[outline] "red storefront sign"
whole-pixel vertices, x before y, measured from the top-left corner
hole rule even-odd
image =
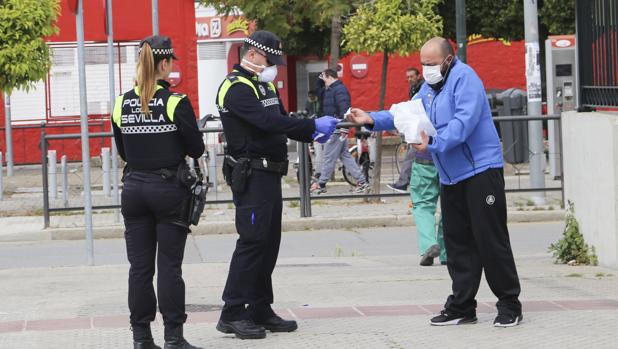
[[[226,17],[216,16],[214,17],[200,17],[196,18],[196,32],[198,40],[212,40],[231,39],[236,38],[241,39],[247,37],[256,30],[256,26],[255,22],[251,22],[240,16],[230,16]]]

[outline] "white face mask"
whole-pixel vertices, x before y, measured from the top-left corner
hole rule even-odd
[[[245,59],[242,59],[242,62],[255,68],[262,69],[262,71],[258,72],[252,68],[248,68],[256,73],[260,82],[270,82],[274,81],[277,75],[278,71],[276,65],[271,66],[257,65]]]
[[[269,66],[264,68],[264,70],[260,73],[258,73],[258,80],[262,82],[270,82],[274,81],[277,75],[278,71],[277,67],[278,66],[274,65],[273,66]]]
[[[444,77],[443,76],[441,72],[441,68],[444,63],[448,58],[447,56],[440,64],[436,65],[428,66],[430,65],[424,65],[422,66],[423,70],[423,76],[426,82],[431,85],[434,85],[442,81]]]
[[[438,83],[443,80],[443,77],[441,73],[441,65],[427,66],[429,65],[424,65],[422,66],[423,70],[423,76],[425,80],[428,84],[433,85]]]

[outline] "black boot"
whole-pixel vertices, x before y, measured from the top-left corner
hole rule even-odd
[[[134,349],[161,349],[161,347],[157,346],[154,342],[152,335],[151,330],[149,325],[141,326],[136,325],[132,326],[134,345]]]
[[[234,333],[237,338],[243,339],[262,339],[266,337],[266,333],[264,328],[255,324],[253,320],[248,319],[232,321],[228,321],[220,319],[216,327],[218,331],[228,334]]]
[[[173,328],[167,327],[166,326],[164,332],[164,336],[165,340],[164,349],[203,349],[192,345],[186,341],[183,335],[183,326],[181,325]]]

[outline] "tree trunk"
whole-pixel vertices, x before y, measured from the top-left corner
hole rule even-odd
[[[339,59],[340,53],[340,43],[342,31],[342,27],[341,18],[339,14],[335,14],[331,20],[331,29],[330,52],[330,58],[329,67],[336,71],[337,65]]]
[[[378,194],[380,193],[380,179],[381,173],[382,151],[382,132],[378,132],[376,139],[376,147],[375,162],[373,172],[373,182],[372,189],[373,193]],[[388,63],[389,53],[386,48],[383,52],[383,58],[381,79],[380,88],[379,110],[384,110],[384,102],[386,90],[386,84]],[[376,201],[380,201],[377,198]]]

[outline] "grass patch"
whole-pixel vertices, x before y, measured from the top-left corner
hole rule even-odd
[[[288,207],[293,208],[298,208],[300,206],[299,202],[295,201],[292,201],[288,202]]]
[[[583,277],[583,274],[579,273],[571,273],[564,276],[566,277],[579,278]]]

